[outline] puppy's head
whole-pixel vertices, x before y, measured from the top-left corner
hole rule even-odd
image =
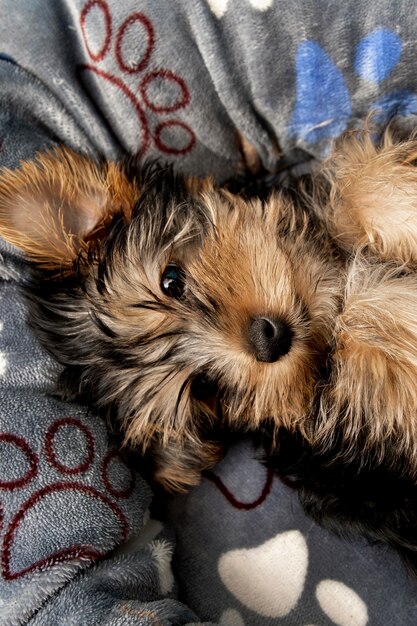
[[[0,181],[0,235],[23,250],[40,267],[32,284],[29,309],[31,322],[45,347],[65,366],[64,379],[68,398],[83,397],[97,406],[111,409],[121,422],[128,441],[146,448],[157,440],[162,447],[172,440],[194,442],[220,415],[230,423],[256,426],[266,419],[291,428],[302,427],[310,409],[316,379],[329,342],[338,293],[338,270],[326,235],[312,217],[278,194],[265,203],[249,202],[215,189],[209,182],[182,181],[170,172],[150,165],[141,170],[106,163],[101,166],[67,150],[59,150],[22,165],[19,171],[3,171]]]

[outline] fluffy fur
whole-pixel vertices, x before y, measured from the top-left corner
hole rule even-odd
[[[305,510],[319,522],[341,533],[358,531],[394,547],[417,575],[417,217],[417,144],[416,140],[396,143],[387,132],[380,145],[374,145],[368,133],[355,133],[345,137],[314,180],[313,207],[323,218],[329,231],[346,255],[344,286],[341,309],[335,318],[327,374],[317,387],[316,405],[313,412],[311,444],[297,434],[281,430],[275,436],[269,463],[285,480],[298,489]]]
[[[219,421],[234,428],[253,428],[266,421],[304,431],[311,412],[316,384],[324,364],[339,301],[340,258],[319,218],[295,205],[278,192],[265,203],[256,200],[249,202],[213,187],[210,182],[185,181],[153,165],[140,169],[133,162],[123,165],[97,164],[66,149],[37,157],[16,171],[3,170],[0,181],[0,235],[21,248],[37,266],[28,294],[30,323],[47,350],[65,367],[59,385],[66,399],[85,401],[105,413],[120,426],[128,444],[151,453],[156,462],[155,477],[167,487],[178,489],[197,482],[201,471],[219,459],[221,447],[210,432]],[[162,282],[170,266],[182,277],[181,293],[164,294]],[[269,334],[275,334],[275,326],[285,335],[283,353],[270,355]]]
[[[321,195],[316,195],[315,209],[322,215],[328,229],[347,255],[342,306],[334,324],[329,377],[320,389],[318,412],[315,425],[315,439],[325,445],[332,441],[335,433],[344,440],[347,450],[357,455],[357,440],[383,458],[390,449],[395,449],[395,455],[406,455],[409,473],[417,471],[417,180],[415,161],[417,154],[417,141],[395,143],[388,131],[379,146],[375,146],[369,133],[355,133],[344,138],[315,181]]]
[[[65,398],[85,401],[106,414],[121,427],[127,442],[154,457],[156,478],[167,488],[180,489],[197,482],[201,471],[215,463],[222,452],[221,438],[215,435],[218,426],[252,429],[267,425],[272,433],[270,464],[281,475],[292,477],[307,511],[322,523],[344,529],[353,527],[394,545],[416,570],[417,374],[417,141],[395,143],[388,132],[377,147],[367,133],[347,135],[312,181],[313,192],[307,199],[307,207],[276,191],[265,201],[248,201],[216,188],[208,181],[183,180],[156,166],[99,164],[65,149],[43,155],[13,172],[4,169],[0,178],[0,234],[23,250],[36,266],[28,293],[30,322],[46,348],[64,365],[60,386]]]

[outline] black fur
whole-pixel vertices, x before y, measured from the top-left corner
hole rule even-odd
[[[182,221],[192,218],[197,231],[206,228],[209,220],[187,189],[182,178],[176,175],[170,167],[163,167],[151,162],[139,167],[135,159],[129,159],[124,169],[141,190],[141,195],[133,210],[132,218],[127,220],[121,212],[115,215],[105,238],[99,246],[91,245],[88,253],[82,252],[74,262],[75,274],[57,275],[56,270],[48,271],[29,263],[31,278],[24,288],[28,306],[28,322],[46,350],[64,367],[58,382],[57,392],[64,400],[81,402],[95,408],[113,423],[120,411],[118,395],[112,402],[108,372],[116,368],[137,371],[137,376],[132,385],[136,385],[143,374],[151,368],[152,364],[141,367],[136,346],[124,341],[111,327],[111,319],[106,304],[111,286],[112,273],[117,262],[126,252],[128,237],[136,243],[137,258],[128,259],[133,263],[141,263],[144,254],[155,255],[154,249],[170,245],[170,239],[176,235]],[[169,305],[150,292],[148,300],[139,299],[131,307],[154,310],[165,310]],[[146,336],[140,335],[140,348],[151,350],[168,333]],[[165,227],[175,211],[175,222],[170,230]],[[173,357],[171,353],[157,359],[158,364]]]

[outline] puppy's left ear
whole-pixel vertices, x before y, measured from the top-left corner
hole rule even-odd
[[[374,144],[371,133],[364,131],[347,134],[336,146],[333,154],[324,165],[322,172],[330,185],[326,193],[328,202],[318,201],[322,207],[323,217],[332,233],[344,247],[351,251],[366,247],[383,260],[395,260],[402,263],[417,262],[417,140],[402,142],[395,141],[388,130],[379,144]]]
[[[117,213],[122,213],[128,218],[138,194],[135,185],[129,181],[121,168],[110,162],[100,165],[85,157],[65,148],[38,155],[34,160],[22,163],[17,170],[3,169],[0,173],[0,235],[7,241],[22,250],[31,260],[48,269],[70,270],[78,254],[89,247],[92,241],[102,238],[111,219]]]

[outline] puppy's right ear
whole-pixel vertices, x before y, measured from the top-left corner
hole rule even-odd
[[[81,251],[87,250],[92,241],[96,241],[104,237],[111,218],[117,213],[123,213],[128,219],[138,195],[136,184],[129,182],[123,170],[116,164],[109,162],[99,165],[93,161],[66,148],[62,148],[36,156],[34,160],[21,163],[19,170],[3,169],[0,173],[0,234],[6,241],[19,248],[32,260],[47,269],[71,270],[74,261]]]

